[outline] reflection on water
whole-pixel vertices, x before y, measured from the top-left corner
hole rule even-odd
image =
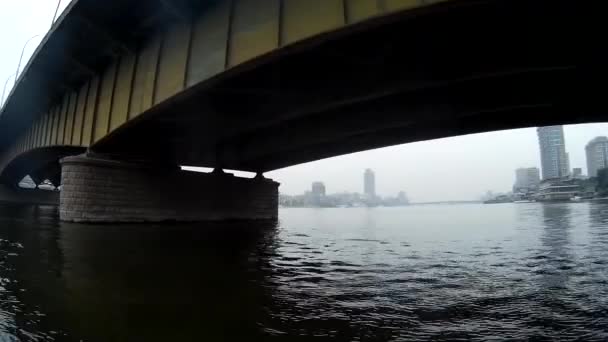
[[[0,206],[0,341],[90,341],[311,340],[376,341],[426,339],[455,340],[485,339],[494,336],[521,339],[607,340],[608,332],[608,205],[583,203],[542,205],[535,204],[414,206],[404,208],[282,209],[279,222],[176,225],[83,225],[58,223],[54,207]]]

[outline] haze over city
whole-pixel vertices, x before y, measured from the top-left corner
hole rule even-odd
[[[406,191],[412,202],[423,202],[465,200],[477,200],[488,190],[502,192],[510,191],[515,179],[515,169],[521,167],[541,167],[537,133],[535,128],[521,129],[477,134],[408,144],[373,150],[322,160],[268,173],[267,176],[281,182],[281,192],[287,194],[299,194],[309,190],[312,182],[321,181],[325,183],[328,193],[343,192],[363,192],[363,173],[366,168],[372,168],[376,175],[376,192],[382,196],[394,196],[401,190]],[[572,168],[580,167],[586,175],[585,146],[593,137],[608,135],[608,124],[585,124],[564,126],[566,146]]]

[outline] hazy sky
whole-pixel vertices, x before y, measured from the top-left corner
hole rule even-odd
[[[412,200],[418,202],[445,200],[476,199],[487,190],[509,191],[514,181],[514,169],[519,167],[540,166],[540,158],[535,128],[524,129],[480,134],[415,143],[374,150],[318,161],[268,173],[267,176],[281,182],[281,192],[289,194],[299,194],[309,189],[313,181],[324,181],[329,192],[353,191],[362,192],[363,170],[371,167],[376,173],[377,192],[381,195],[393,195],[402,190],[406,191]],[[23,44],[32,36],[41,34],[27,46],[23,66],[49,28],[57,1],[53,0],[0,0],[0,40],[2,47],[0,58],[0,87],[4,85],[5,79],[15,72]],[[608,124],[571,125],[565,128],[567,150],[570,154],[571,166],[586,169],[584,147],[589,140],[598,135],[608,135]],[[61,8],[65,7],[69,1],[63,0]]]
[[[2,44],[2,53],[0,56],[0,87],[3,87],[7,78],[15,73],[21,52],[24,45],[28,39],[36,35],[40,35],[32,40],[25,49],[24,59],[22,65],[23,69],[28,59],[49,29],[58,1],[54,0],[0,0],[0,41]],[[61,9],[65,8],[69,2],[68,0],[62,0]],[[7,96],[14,81],[12,78],[7,89]]]

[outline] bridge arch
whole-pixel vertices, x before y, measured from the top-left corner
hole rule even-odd
[[[62,146],[60,147],[53,147],[35,148],[19,154],[8,160],[2,162],[2,171],[0,174],[0,183],[17,188],[17,184],[28,174],[37,185],[45,180],[49,180],[56,186],[60,186],[60,180],[61,170],[59,162],[62,158],[72,155],[82,154],[87,151],[84,147]]]
[[[485,131],[547,124],[604,121],[605,117],[600,91],[592,85],[603,80],[603,52],[596,43],[602,20],[592,4],[569,1],[434,1],[400,0],[389,1],[219,0],[206,2],[182,1],[170,8],[155,2],[115,1],[101,8],[88,0],[74,1],[56,28],[44,40],[0,115],[0,147],[4,146],[3,161],[31,149],[64,146],[85,147],[97,152],[129,159],[161,159],[179,164],[258,171],[265,171],[326,157],[400,143]],[[562,24],[573,18],[585,18],[572,26]],[[48,63],[60,71],[49,72]],[[136,26],[136,35],[125,33]],[[83,41],[83,33],[93,36]]]

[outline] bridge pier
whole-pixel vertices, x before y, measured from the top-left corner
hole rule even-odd
[[[278,183],[267,179],[257,179],[238,178],[231,174],[221,173],[200,173],[183,171],[176,167],[169,168],[156,165],[117,161],[82,155],[64,158],[61,162],[62,166],[62,189],[60,197],[60,217],[62,221],[99,223],[122,222],[148,222],[181,221],[185,222],[217,220],[246,219],[276,219],[278,215]]]

